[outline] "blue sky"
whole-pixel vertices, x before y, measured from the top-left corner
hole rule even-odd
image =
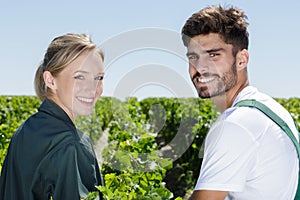
[[[33,87],[33,80],[35,71],[42,59],[48,45],[54,37],[70,32],[90,34],[94,42],[102,47],[106,56],[106,65],[103,95],[120,97],[135,96],[142,98],[153,96],[182,97],[196,95],[188,76],[187,63],[184,57],[185,50],[180,40],[180,31],[187,18],[200,9],[212,4],[233,5],[240,7],[245,11],[249,19],[250,45],[249,49],[250,53],[249,74],[251,84],[274,97],[288,98],[293,97],[300,97],[300,91],[298,87],[300,83],[299,73],[300,71],[298,49],[300,45],[300,11],[300,1],[296,0],[274,1],[268,0],[226,1],[204,0],[157,0],[147,1],[143,0],[77,1],[72,0],[62,1],[12,1],[0,2],[0,21],[1,33],[0,64],[2,75],[0,82],[0,95],[35,95]]]

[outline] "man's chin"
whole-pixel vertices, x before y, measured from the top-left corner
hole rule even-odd
[[[203,91],[198,91],[198,96],[203,99],[210,99],[216,97],[222,96],[226,93],[225,91],[221,92],[218,92],[212,93],[207,90]]]
[[[212,97],[209,95],[204,95],[198,94],[198,97],[202,99],[210,99]]]
[[[198,96],[203,99],[206,99],[211,98],[211,94],[209,89],[207,88],[209,87],[199,87],[201,88],[196,88],[197,90]]]

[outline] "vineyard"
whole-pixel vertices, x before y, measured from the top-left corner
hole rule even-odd
[[[108,134],[108,145],[102,153],[103,159],[103,164],[101,168],[105,185],[97,187],[104,195],[108,199],[184,199],[190,194],[198,177],[202,158],[201,154],[203,141],[211,125],[219,114],[210,101],[197,98],[149,98],[139,101],[135,98],[129,98],[123,101],[110,97],[101,97],[96,104],[95,111],[91,116],[77,118],[76,125],[79,129],[89,135],[95,144],[106,130]],[[36,96],[0,96],[0,170],[6,154],[10,139],[15,131],[25,119],[37,111],[40,103]],[[296,98],[288,99],[275,99],[291,112],[293,118],[300,126],[300,99]]]

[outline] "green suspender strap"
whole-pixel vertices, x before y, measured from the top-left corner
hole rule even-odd
[[[250,100],[244,100],[240,101],[236,104],[234,105],[237,107],[252,107],[256,108],[262,112],[275,122],[289,137],[292,141],[297,151],[298,155],[299,163],[299,167],[298,184],[295,200],[300,200],[300,156],[300,145],[289,127],[288,126],[285,121],[284,121],[276,114],[269,108],[265,105],[264,104],[252,99]]]

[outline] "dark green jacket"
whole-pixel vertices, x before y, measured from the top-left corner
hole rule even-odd
[[[86,197],[89,192],[97,189],[94,187],[101,184],[101,178],[99,168],[92,144],[89,138],[78,131],[66,113],[58,106],[50,100],[45,100],[40,107],[38,112],[30,117],[21,125],[12,138],[3,166],[0,179],[0,200],[47,200],[52,196],[54,200],[76,200],[82,197]]]

